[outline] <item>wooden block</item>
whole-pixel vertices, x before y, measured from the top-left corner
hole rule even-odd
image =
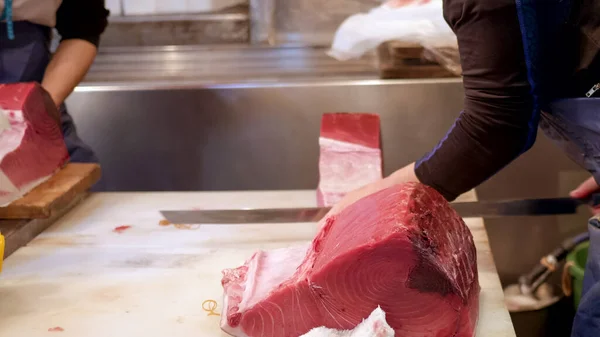
[[[430,62],[430,60],[424,59],[423,54],[425,49],[418,44],[409,44],[396,41],[390,41],[382,44],[377,48],[377,52],[381,60],[394,60],[397,62],[404,59],[421,60],[424,62]]]
[[[99,164],[69,163],[48,180],[41,184],[21,198],[4,207],[0,207],[0,219],[42,219],[51,217],[54,213],[64,208],[80,195],[84,193],[100,179],[101,171]]]
[[[380,45],[377,50],[378,60],[378,66],[380,74],[380,78],[384,79],[421,78],[442,78],[459,76],[439,64],[438,59],[434,59],[425,57],[425,50],[421,45],[407,43],[400,41],[390,41]]]
[[[387,44],[387,48],[390,54],[395,57],[406,58],[421,58],[423,53],[424,49],[420,44],[410,43],[399,41],[390,41],[385,44]]]
[[[6,258],[18,249],[26,245],[38,235],[48,228],[57,220],[72,209],[88,196],[88,193],[80,193],[70,203],[63,208],[56,208],[55,210],[49,218],[39,219],[14,219],[12,220],[8,219],[0,220],[0,231],[5,239],[4,257]]]
[[[438,65],[428,65],[424,66],[407,66],[398,68],[390,67],[384,67],[379,69],[380,71],[379,75],[381,79],[400,79],[407,78],[405,79],[426,78],[442,78],[455,77],[455,75],[443,67]]]
[[[434,50],[430,49],[425,49],[423,56],[428,59],[434,61],[450,71],[457,76],[462,76],[462,70],[459,51],[451,48],[438,48]]]

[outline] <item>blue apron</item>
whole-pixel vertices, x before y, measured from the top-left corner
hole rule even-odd
[[[51,56],[49,48],[51,37],[50,28],[23,21],[13,23],[14,34],[15,38],[11,40],[8,36],[7,27],[5,23],[0,24],[0,83],[33,82],[31,81],[41,82]],[[64,138],[70,157],[70,162],[99,162],[94,153],[78,136],[75,126],[71,117],[66,110],[66,106],[63,102],[59,108],[61,115],[61,125]]]
[[[572,337],[600,336],[600,216],[592,218],[589,222],[588,229],[590,236],[590,246],[588,252],[588,259],[585,271],[583,285],[582,298],[579,305],[574,322]]]
[[[560,62],[551,57],[564,46],[556,45],[561,30],[569,19],[572,1],[568,0],[516,0],[517,8],[528,72],[528,76],[534,99],[534,109],[530,127],[532,133],[531,142],[535,139],[535,133],[537,126],[573,160],[589,171],[594,177],[600,183],[600,98],[560,98],[560,93],[556,92],[561,69]],[[581,302],[577,311],[572,330],[572,337],[600,337],[600,220],[592,218],[587,226],[590,236],[590,246]]]

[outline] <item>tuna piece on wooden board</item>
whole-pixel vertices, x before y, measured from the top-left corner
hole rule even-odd
[[[326,221],[310,244],[268,251],[258,251],[240,267],[223,271],[224,303],[221,326],[224,331],[236,337],[298,337],[316,327],[325,327],[340,330],[352,330],[379,307],[385,312],[387,323],[394,329],[397,336],[408,337],[452,336],[457,337],[473,337],[479,310],[479,291],[476,251],[471,233],[461,218],[438,192],[431,188],[416,182],[391,187],[361,199]]]
[[[382,160],[380,140],[380,120],[378,115],[365,113],[325,113],[322,118],[321,131],[319,141],[320,146],[319,173],[320,177],[317,192],[317,201],[319,206],[331,206],[340,200],[346,193],[378,180],[382,178]]]
[[[63,138],[60,126],[58,111],[49,95],[37,83],[18,83],[16,84],[0,84],[0,205],[5,205],[19,198],[50,177],[68,161],[68,153]]]

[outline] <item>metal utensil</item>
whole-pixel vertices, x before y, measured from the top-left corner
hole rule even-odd
[[[308,207],[306,208],[287,208],[253,209],[197,210],[165,210],[159,212],[171,223],[186,224],[233,224],[317,222],[331,209],[327,207]],[[479,217],[532,216],[570,214],[576,213],[578,207],[585,204],[592,206],[600,205],[600,194],[595,194],[585,199],[561,198],[530,199],[518,200],[472,202],[455,202],[450,205],[463,217]]]

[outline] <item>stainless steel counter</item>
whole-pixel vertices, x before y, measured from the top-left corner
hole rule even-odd
[[[353,80],[360,79],[376,79],[378,74],[375,54],[370,54],[358,60],[340,62],[326,55],[327,48],[304,48],[298,47],[276,48],[265,46],[231,45],[227,46],[172,46],[150,47],[122,47],[102,48],[85,80],[86,85],[117,85],[130,88],[141,83],[145,88],[149,86],[165,88],[182,85],[195,87],[210,84],[270,83],[287,82],[300,80],[337,79]]]

